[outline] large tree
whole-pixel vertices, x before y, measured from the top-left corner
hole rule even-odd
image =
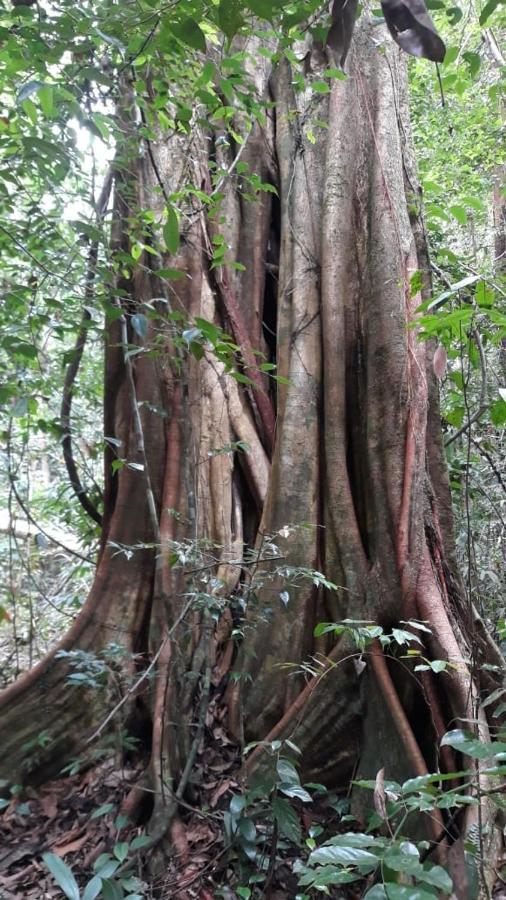
[[[237,39],[236,85],[246,73],[250,99],[266,110],[248,131],[240,114],[228,121],[245,141],[235,144],[226,117],[164,131],[126,78],[118,113],[121,140],[114,165],[113,261],[105,345],[105,486],[101,549],[94,585],[77,620],[52,653],[0,695],[3,741],[0,769],[10,780],[40,782],[81,751],[115,703],[106,694],[68,684],[68,650],[98,651],[113,640],[131,651],[134,683],[150,667],[117,713],[149,749],[142,786],[155,792],[149,832],[160,842],[175,824],[196,752],[204,741],[207,707],[227,705],[227,731],[240,748],[245,742],[290,738],[301,748],[304,777],[342,789],[356,773],[372,779],[381,768],[397,779],[456,766],[449,748],[438,750],[441,736],[456,723],[474,721],[481,739],[488,740],[487,716],[480,699],[494,689],[493,675],[482,663],[500,664],[499,653],[464,593],[455,562],[449,489],[441,437],[433,347],[417,338],[416,309],[430,290],[426,245],[409,126],[405,61],[380,28],[364,19],[351,45],[346,78],[328,77],[328,52],[317,45],[301,49],[307,79],[301,90],[299,64],[257,54],[260,38]],[[359,666],[349,633],[314,636],[315,624],[347,618],[375,623],[388,632],[410,620],[424,620],[424,657],[455,663],[443,676],[415,675],[377,640],[368,646]],[[132,255],[132,245],[156,248],[162,223],[171,254],[162,259],[145,249]],[[260,745],[243,768],[247,776],[266,761]],[[307,676],[307,661],[320,660],[321,674]],[[42,732],[45,738],[34,751],[32,739]],[[430,832],[439,841],[442,818]],[[463,831],[476,813],[471,806]]]

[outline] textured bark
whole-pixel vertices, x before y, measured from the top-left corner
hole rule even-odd
[[[128,342],[159,349],[155,356],[140,354],[124,365],[120,320],[109,327],[106,355],[106,434],[122,441],[121,454],[131,463],[148,462],[148,472],[125,468],[113,476],[108,458],[103,547],[95,585],[75,626],[62,645],[98,649],[112,637],[148,659],[156,654],[156,677],[137,699],[152,719],[152,751],[145,777],[155,793],[151,832],[155,840],[167,831],[186,783],[199,726],[199,709],[210,695],[227,698],[229,733],[239,742],[291,736],[302,750],[305,775],[344,788],[354,773],[373,778],[379,768],[400,779],[452,764],[451,756],[438,753],[438,740],[447,727],[479,709],[479,687],[465,662],[477,633],[476,618],[465,602],[454,563],[449,493],[438,423],[438,400],[430,347],[417,341],[413,318],[421,297],[410,295],[410,277],[426,264],[423,224],[412,203],[418,194],[410,141],[404,62],[395,46],[377,50],[367,21],[358,30],[349,53],[349,77],[332,85],[331,93],[294,92],[292,67],[285,61],[273,72],[264,58],[254,59],[257,93],[275,99],[275,107],[249,138],[240,159],[278,190],[279,202],[266,193],[253,203],[241,199],[236,175],[223,181],[223,220],[210,219],[193,199],[183,211],[184,236],[177,258],[166,262],[185,271],[185,279],[168,284],[158,277],[147,254],[132,280],[120,283],[125,319],[150,300],[166,322],[154,321],[143,342],[129,327]],[[100,720],[107,698],[80,699],[64,684],[66,668],[53,654],[3,694],[3,771],[40,779],[78,748]],[[220,169],[232,169],[235,150],[199,128],[158,141],[139,156],[129,106],[122,110],[126,138],[116,177],[115,247],[125,246],[127,216],[138,205],[161,217],[165,200],[186,179],[210,191],[209,146]],[[238,564],[247,546],[261,552],[267,535],[272,536],[285,565],[317,569],[338,586],[337,592],[315,587],[310,578],[291,583],[274,572],[280,561],[261,564],[273,577],[261,584],[247,610],[242,645],[233,642],[230,608],[215,625],[208,610],[185,610],[187,584],[168,561],[174,541],[210,540],[217,558],[211,571],[218,581],[200,589],[226,601],[248,584],[252,569]],[[376,645],[364,657],[366,669],[359,675],[346,637],[338,645],[312,636],[316,622],[346,617],[376,621],[387,629],[413,616],[426,620],[433,630],[424,654],[459,662],[451,677],[418,682]],[[176,342],[172,312],[205,319],[227,330],[242,347],[242,363],[254,386],[241,386],[209,348],[198,362]],[[246,271],[210,267],[210,243],[220,232]],[[49,719],[50,743],[31,760],[18,756],[19,743]],[[288,383],[274,385],[253,366],[258,347],[271,355]],[[300,664],[319,654],[329,654],[323,675],[306,683]],[[160,544],[156,549],[138,549],[128,562],[112,545]],[[250,445],[247,453],[214,453],[240,439]],[[482,661],[499,659],[491,642],[480,637]],[[314,51],[311,70],[320,79],[327,63]],[[308,123],[327,121],[314,143],[307,136]],[[134,412],[139,407],[145,448],[141,453]],[[250,758],[245,775],[263,762],[261,748]],[[232,667],[243,677],[226,685]],[[482,736],[488,734],[485,714],[480,713]]]

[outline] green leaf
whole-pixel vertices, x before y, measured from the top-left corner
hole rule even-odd
[[[451,205],[449,209],[454,218],[461,224],[464,225],[467,223],[467,214],[465,208],[461,206],[457,205]]]
[[[434,900],[434,894],[417,887],[392,884],[385,884],[386,895],[389,900]]]
[[[80,900],[80,891],[76,880],[71,869],[57,855],[48,852],[42,855],[43,861],[51,873],[58,886],[69,900]]]
[[[82,898],[82,900],[95,900],[99,895],[102,889],[102,879],[98,876],[95,875],[88,883],[85,888]]]
[[[300,785],[300,778],[298,773],[293,764],[285,758],[280,758],[277,763],[277,773],[281,782],[296,785]]]
[[[437,674],[441,672],[446,670],[448,666],[448,661],[444,660],[434,660],[430,662],[430,668]]]
[[[22,107],[25,112],[31,120],[32,124],[36,125],[37,123],[38,113],[36,105],[34,104],[32,100],[28,98],[21,103]]]
[[[147,835],[137,835],[130,843],[130,849],[134,851],[141,849],[151,844],[151,838]]]
[[[313,90],[319,93],[325,94],[330,92],[330,87],[328,83],[324,81],[318,80],[312,82],[312,86]]]
[[[333,837],[326,843],[336,846],[340,846],[362,848],[369,848],[378,844],[378,839],[371,835],[355,832],[347,832],[347,833]]]
[[[460,49],[461,48],[457,45],[447,47],[443,63],[445,65],[451,64],[453,62],[457,59],[459,54]]]
[[[272,21],[276,7],[268,0],[246,0],[246,5],[255,15],[268,21]]]
[[[310,854],[309,861],[310,865],[319,864],[336,864],[346,866],[356,866],[365,874],[376,868],[379,863],[379,858],[368,850],[352,847],[326,846],[322,846]]]
[[[158,277],[170,280],[178,280],[185,277],[185,273],[180,270],[173,268],[164,268],[156,271]]]
[[[456,6],[453,6],[446,9],[446,14],[449,21],[452,26],[457,24],[463,16],[463,13],[460,7]]]
[[[441,746],[450,746],[454,749],[464,754],[476,759],[488,759],[500,754],[506,753],[506,743],[502,742],[485,742],[477,739],[472,735],[460,729],[455,729],[445,734],[441,740]]]
[[[241,9],[241,4],[236,0],[220,0],[218,15],[219,25],[230,42],[244,22]]]
[[[115,845],[113,849],[113,853],[116,858],[119,862],[123,862],[127,858],[129,851],[129,842],[120,842]]]
[[[114,804],[110,803],[107,803],[102,805],[93,811],[90,817],[91,819],[95,819],[107,814],[108,814],[114,810]],[[113,471],[115,471],[114,467],[114,463],[123,462],[119,460],[114,460],[112,464]],[[115,469],[119,468],[117,465]]]
[[[426,864],[422,870],[417,876],[419,880],[437,888],[447,894],[451,894],[453,887],[452,880],[446,870],[442,867],[438,865],[428,865]]]
[[[323,73],[326,78],[332,78],[338,80],[347,80],[347,74],[340,69],[333,68],[329,68]]]
[[[46,117],[50,117],[53,111],[53,86],[45,84],[38,89],[38,95],[42,111]]]
[[[327,623],[323,622],[316,625],[313,632],[314,636],[321,636],[328,633],[335,632],[338,636],[338,634],[342,634],[345,630],[345,626],[334,623]]]
[[[124,892],[120,883],[107,879],[102,882],[102,900],[124,900]]]
[[[299,845],[301,841],[301,828],[298,816],[293,807],[288,801],[283,798],[277,796],[272,799],[272,809],[274,817],[278,827],[279,834],[285,837],[293,843]]]
[[[419,643],[423,643],[422,642],[418,635],[415,635],[405,630],[394,628],[392,628],[392,635],[396,642],[401,645],[415,641]]]
[[[481,308],[491,308],[493,305],[495,296],[494,291],[485,281],[481,280],[476,284],[476,293],[475,293],[477,305]]]
[[[256,827],[254,821],[250,818],[241,818],[239,822],[238,832],[247,842],[252,843],[255,841],[256,835]]]
[[[304,802],[312,802],[312,797],[306,790],[299,785],[291,783],[280,782],[279,786],[279,790],[287,796],[291,798],[298,799]]]
[[[100,867],[96,866],[96,872],[99,877],[103,879],[109,879],[117,870],[120,864],[118,860],[114,859],[112,857],[103,861],[103,863]]]
[[[148,319],[144,314],[138,313],[131,316],[131,324],[133,329],[140,338],[145,338],[148,330]]]
[[[245,808],[246,801],[243,795],[237,794],[232,797],[230,801],[229,808],[230,812],[233,817],[237,818]]]
[[[167,220],[163,230],[164,240],[168,251],[172,254],[176,254],[179,247],[180,236],[179,233],[179,222],[177,213],[174,207],[170,206],[167,206],[166,211]]]
[[[479,17],[479,23],[483,26],[499,4],[501,0],[488,0],[488,1],[483,8]]]
[[[205,35],[196,21],[189,17],[178,23],[171,23],[171,29],[177,38],[187,45],[199,51],[206,52],[206,44]]]
[[[467,63],[468,64],[471,77],[474,77],[478,72],[480,68],[481,64],[481,58],[479,54],[471,51],[464,51],[463,56]]]
[[[489,412],[492,423],[497,427],[501,427],[506,424],[506,403],[503,399],[499,399],[491,405]]]
[[[40,88],[44,86],[44,83],[36,80],[33,80],[26,83],[19,91],[16,98],[16,103],[20,104],[29,97],[40,90]]]

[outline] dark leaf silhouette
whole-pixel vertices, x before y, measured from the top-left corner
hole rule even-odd
[[[445,54],[445,45],[437,33],[423,0],[380,0],[386,23],[393,38],[404,51],[418,57],[423,57],[435,62],[442,62]]]
[[[355,24],[358,0],[334,0],[332,11],[332,25],[327,36],[327,45],[331,50],[336,63],[339,67],[343,68],[349,48]]]

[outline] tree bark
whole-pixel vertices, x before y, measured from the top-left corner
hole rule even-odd
[[[449,765],[437,746],[445,730],[459,721],[478,716],[483,737],[488,735],[485,711],[480,712],[479,673],[468,666],[477,642],[482,661],[500,662],[500,656],[468,605],[455,569],[449,491],[439,427],[438,394],[430,346],[416,340],[416,309],[422,298],[411,291],[411,278],[419,268],[427,275],[425,241],[410,137],[405,65],[396,46],[376,49],[380,29],[364,20],[352,42],[347,80],[333,82],[329,93],[295,89],[291,64],[282,61],[274,71],[262,56],[246,62],[258,94],[275,102],[242,147],[241,161],[279,193],[260,193],[254,203],[240,195],[245,177],[234,173],[235,153],[218,129],[196,125],[189,135],[178,133],[138,147],[131,93],[120,110],[126,139],[116,164],[113,247],[121,270],[134,211],[148,209],[159,224],[168,197],[188,181],[212,197],[222,193],[221,214],[211,216],[198,198],[185,199],[181,211],[182,241],[176,258],[162,260],[185,273],[181,280],[168,282],[145,253],[130,278],[117,277],[115,315],[106,330],[105,435],[121,442],[117,454],[128,463],[113,474],[111,448],[107,454],[103,543],[94,586],[77,621],[58,648],[102,649],[112,638],[137,655],[132,675],[156,656],[156,678],[145,681],[124,706],[132,722],[140,707],[151,721],[151,750],[145,776],[155,793],[151,833],[160,838],[168,828],[184,791],[208,699],[228,704],[228,731],[238,743],[290,736],[301,749],[304,776],[342,789],[354,774],[372,778],[380,768],[398,780]],[[107,712],[110,697],[67,685],[68,662],[56,650],[1,696],[4,742],[0,769],[8,779],[41,781],[79,750]],[[376,644],[362,656],[367,668],[359,674],[349,639],[313,638],[314,624],[346,617],[380,623],[386,630],[412,618],[425,620],[432,630],[423,655],[458,663],[449,676],[420,680]],[[190,329],[198,316],[229,333],[241,350],[240,370],[252,383],[240,384],[216,351],[206,345],[198,361],[181,338],[178,314]],[[269,355],[286,381],[275,383],[255,365],[257,349]],[[219,234],[229,245],[226,265],[212,267],[210,255]],[[316,657],[327,659],[321,675],[307,681],[301,665]],[[19,753],[25,742],[43,728],[50,737],[43,748]],[[321,81],[328,63],[316,49],[311,54],[311,75]],[[142,339],[131,323],[134,313],[148,315],[149,330]],[[201,560],[178,569],[170,556],[183,550]],[[307,570],[323,573],[338,590],[315,585]],[[245,766],[245,775],[263,763],[261,747]],[[249,445],[247,452],[216,452],[239,441]],[[238,599],[246,593],[250,601],[240,622]],[[230,174],[213,185],[211,175],[216,169]],[[274,544],[273,561],[264,561],[266,546]]]

